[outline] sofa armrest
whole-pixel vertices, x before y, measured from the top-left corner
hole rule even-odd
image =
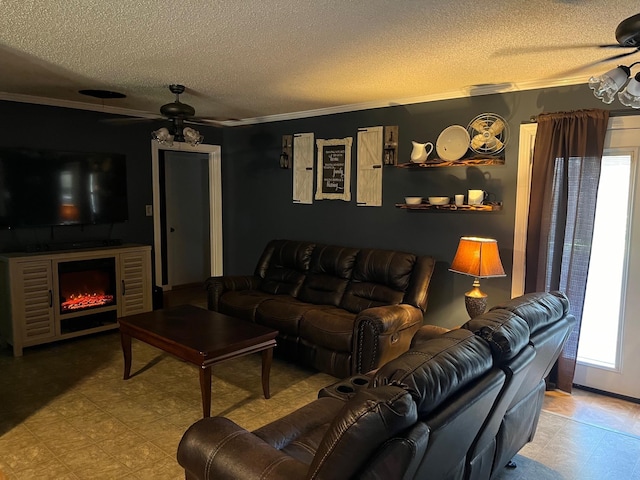
[[[413,336],[423,322],[423,313],[421,309],[408,304],[401,304],[368,308],[359,313],[356,318],[354,328],[355,346],[352,361],[352,372],[357,373],[366,373],[379,367],[408,350]]]
[[[241,478],[247,480],[255,479],[276,480],[304,479],[308,470],[307,465],[276,449],[252,433],[246,430],[225,417],[213,417],[200,420],[194,424],[185,432],[178,446],[177,455],[178,462],[185,470],[186,478],[202,480],[207,479],[222,479]]]
[[[214,311],[219,311],[219,304],[220,296],[226,291],[253,290],[258,288],[262,279],[253,275],[239,275],[237,276],[217,276],[208,278],[205,282],[205,287],[207,291],[207,301],[208,309]]]
[[[338,400],[346,401],[353,397],[359,390],[368,387],[372,379],[370,372],[368,375],[360,374],[354,375],[345,379],[340,380],[332,384],[322,388],[318,393],[318,398],[330,397],[340,399]]]

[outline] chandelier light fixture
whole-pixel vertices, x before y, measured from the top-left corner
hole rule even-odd
[[[204,136],[199,131],[189,127],[180,128],[176,126],[176,128],[170,129],[163,127],[157,130],[151,132],[152,138],[162,144],[172,146],[174,141],[179,142],[186,142],[193,146],[200,144],[204,140]]]
[[[152,138],[162,144],[169,145],[169,146],[173,145],[174,134],[173,136],[165,126],[159,129],[152,132],[151,133]]]
[[[618,100],[624,105],[636,109],[640,109],[640,71],[631,78],[631,69],[635,66],[640,64],[640,62],[635,62],[628,66],[621,65],[613,69],[598,77],[594,76],[589,79],[589,87],[593,90],[595,97],[600,99],[607,104],[611,104],[614,100],[617,92]]]

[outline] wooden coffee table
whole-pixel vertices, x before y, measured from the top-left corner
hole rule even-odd
[[[130,316],[119,319],[119,324],[124,360],[124,379],[130,379],[131,361],[131,339],[135,338],[200,367],[200,383],[204,418],[210,416],[211,402],[211,366],[222,361],[262,351],[262,385],[265,398],[270,399],[269,384],[269,375],[278,331],[256,324],[191,305],[183,305]]]

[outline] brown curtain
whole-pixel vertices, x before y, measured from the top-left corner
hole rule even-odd
[[[609,114],[607,110],[584,110],[580,111],[552,113],[539,115],[533,158],[531,192],[527,241],[525,292],[561,290],[565,292],[571,303],[571,313],[577,318],[577,323],[564,348],[552,373],[551,381],[561,390],[571,392],[576,361],[579,336],[593,233],[595,210],[603,149]]]

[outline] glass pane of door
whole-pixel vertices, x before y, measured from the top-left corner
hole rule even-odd
[[[593,240],[578,353],[578,360],[583,363],[612,368],[617,368],[619,357],[618,343],[620,330],[622,297],[628,246],[628,229],[630,208],[629,195],[630,191],[631,155],[603,156],[601,176],[599,183]]]

